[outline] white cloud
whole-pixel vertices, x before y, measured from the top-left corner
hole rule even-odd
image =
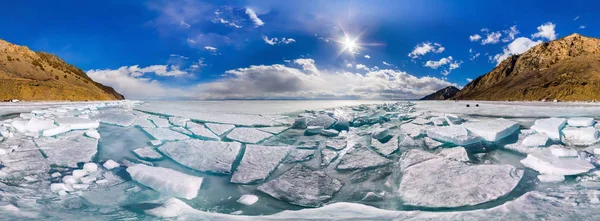
[[[190,28],[191,26],[191,25],[187,23],[183,20],[180,21],[180,26],[184,27],[185,28]]]
[[[163,85],[157,81],[149,78],[142,77],[143,74],[155,71],[162,72],[164,69],[165,65],[155,65],[143,68],[140,68],[136,65],[128,67],[124,66],[115,70],[106,69],[102,70],[99,69],[86,71],[87,75],[95,81],[105,85],[109,85],[129,99],[156,99],[163,98],[172,99],[185,96],[186,92],[180,89],[167,87],[168,86]]]
[[[580,17],[581,16],[576,16],[573,20],[575,21],[579,19]]]
[[[348,63],[347,62],[346,67],[351,68],[353,67],[353,64],[352,63]]]
[[[507,30],[502,31],[508,36],[504,38],[501,40],[504,42],[508,42],[514,40],[516,35],[520,33],[517,29],[516,26],[516,25],[512,26]]]
[[[479,30],[482,32],[487,32],[485,33],[489,32],[489,29],[488,28],[483,28]]]
[[[307,71],[314,74],[318,74],[319,72],[317,68],[313,59],[299,58],[301,59],[298,59],[294,60],[294,63],[301,66],[305,72],[306,71]]]
[[[357,70],[361,70],[370,71],[370,70],[366,65],[360,64],[356,64],[356,66],[355,66]]]
[[[470,82],[474,79],[468,78],[465,79],[469,82]]]
[[[489,32],[486,37],[486,38],[481,41],[482,46],[483,45],[490,44],[495,44],[499,42],[502,35],[500,32]]]
[[[388,63],[385,61],[382,62],[382,63],[387,66],[393,66],[393,64]]]
[[[475,53],[477,54],[472,54],[469,59],[471,60],[475,60],[476,58],[480,56],[480,53]]]
[[[265,35],[262,36],[262,37],[265,43],[271,45],[284,44],[288,44],[296,42],[295,39],[291,38],[284,38],[280,39],[273,37],[275,38],[270,38]]]
[[[407,55],[411,58],[416,59],[426,54],[431,52],[434,53],[440,53],[444,51],[445,49],[441,44],[437,43],[436,43],[425,42],[421,43],[416,46],[415,47],[412,52]]]
[[[254,23],[256,27],[263,26],[264,24],[264,22],[259,18],[254,10],[250,8],[246,8],[246,10],[245,12],[253,22]]]
[[[372,57],[369,55],[364,55],[364,58],[369,59]]]
[[[551,41],[556,39],[555,26],[556,25],[550,22],[547,22],[547,23],[540,25],[542,26],[537,27],[538,32],[532,35],[532,38],[544,38]]]
[[[225,25],[229,27],[240,28],[242,28],[242,26],[237,24],[233,21],[229,21],[222,18],[215,18],[214,20],[213,18],[213,23],[220,23]]]
[[[470,41],[477,41],[481,39],[482,37],[478,34],[473,34],[475,35],[470,35],[469,37]]]
[[[585,29],[587,27],[585,25],[581,25],[580,24],[579,29]]]
[[[436,69],[451,62],[453,60],[452,56],[448,56],[450,57],[440,59],[439,61],[431,61],[431,60],[426,62],[424,66],[426,67],[430,67],[431,68]]]
[[[170,54],[170,57],[174,57],[184,59],[186,60],[190,58],[189,57],[181,56],[183,55],[174,54]]]
[[[499,54],[496,54],[493,58],[490,56],[491,59],[495,61],[496,61],[497,65],[509,57],[513,55],[517,55],[523,53],[532,47],[533,47],[543,42],[540,40],[536,41],[532,41],[531,39],[524,37],[520,37],[518,38],[517,38],[506,47],[503,49],[503,53]]]
[[[217,51],[217,48],[210,46],[205,46],[204,49],[208,51],[215,52]]]

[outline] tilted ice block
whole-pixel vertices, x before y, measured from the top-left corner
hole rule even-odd
[[[108,160],[103,164],[103,168],[104,167],[109,170],[119,167],[120,167],[120,164],[112,160]]]
[[[428,128],[431,128],[432,126],[423,125],[419,125],[411,123],[405,123],[407,124],[402,124],[400,127],[403,131],[412,137],[417,137],[421,135],[421,134],[425,134]]]
[[[325,129],[321,126],[308,126],[305,131],[306,136],[307,135],[312,135],[319,134]]]
[[[242,159],[231,178],[231,182],[245,184],[265,180],[277,167],[289,153],[292,147],[288,146],[274,146],[252,145],[247,145],[244,152]]]
[[[98,121],[84,118],[74,117],[65,117],[63,118],[58,118],[55,120],[58,125],[63,126],[68,126],[73,130],[94,129],[99,127],[99,123]]]
[[[302,149],[297,148],[297,149],[292,150],[288,155],[285,160],[284,163],[293,163],[306,161],[312,159],[314,155],[316,150],[312,149]]]
[[[575,175],[588,172],[590,170],[596,168],[592,165],[588,161],[576,158],[560,158],[552,155],[550,151],[546,150],[547,151],[539,151],[528,154],[526,158],[520,161],[523,165],[539,172],[543,174],[554,175]]]
[[[236,126],[229,124],[221,124],[209,123],[205,123],[205,126],[218,136],[220,136],[232,130]]]
[[[430,149],[434,149],[444,145],[444,143],[434,140],[429,137],[426,137],[423,139],[426,146]]]
[[[152,147],[141,147],[143,148],[138,148],[133,150],[134,154],[140,158],[140,159],[149,160],[158,160],[162,159],[162,155],[158,152]]]
[[[357,146],[350,150],[344,155],[339,163],[336,168],[340,170],[345,170],[360,169],[377,167],[385,165],[392,163],[392,161],[372,151],[365,147]]]
[[[550,183],[559,183],[564,181],[565,179],[565,177],[561,175],[551,175],[541,174],[536,177],[541,181],[539,182]]]
[[[578,127],[586,127],[593,126],[595,122],[594,118],[584,117],[576,117],[574,118],[569,118],[568,120],[568,124],[569,126]]]
[[[44,120],[36,118],[31,118],[25,125],[26,130],[30,132],[38,133],[42,131],[57,127],[54,123],[54,121],[52,120]]]
[[[88,162],[90,163],[85,163],[83,167],[83,168],[86,172],[91,173],[96,172],[98,169],[98,165],[96,163]]]
[[[417,118],[412,121],[410,122],[414,124],[421,125],[432,124],[432,121],[422,118]]]
[[[68,125],[60,125],[60,126],[50,129],[43,131],[42,134],[44,136],[55,136],[59,134],[65,133],[71,130],[70,126]]]
[[[587,146],[595,144],[598,140],[598,131],[593,127],[580,127],[582,128],[574,127],[567,127],[562,130],[562,132],[564,135],[564,142],[571,145],[580,146]]]
[[[464,120],[461,118],[455,115],[449,114],[445,114],[444,116],[446,120],[449,125],[457,125],[463,122]]]
[[[255,195],[249,194],[245,194],[241,196],[236,202],[240,203],[244,205],[251,205],[257,202],[260,199]]]
[[[501,118],[497,119],[488,121],[470,122],[462,124],[466,129],[482,138],[487,141],[494,142],[499,140],[515,132],[519,128],[519,124],[516,122],[508,120]]]
[[[204,125],[191,122],[187,124],[187,126],[188,130],[192,132],[194,135],[206,140],[219,140],[220,138],[209,130]]]
[[[444,148],[439,152],[439,156],[440,155],[448,159],[449,159],[462,162],[466,162],[470,161],[468,154],[465,148],[460,146],[456,147],[450,148]]]
[[[339,150],[344,149],[347,145],[347,141],[344,139],[330,139],[332,140],[327,140],[325,145],[328,149],[329,148],[336,150]]]
[[[379,129],[375,129],[372,134],[372,138],[376,139],[381,140],[388,138],[390,136],[390,132],[389,129],[385,128],[377,128]]]
[[[184,202],[176,198],[171,198],[159,206],[151,209],[144,210],[145,214],[161,218],[171,218],[179,216],[189,211],[195,211],[192,207],[188,205]]]
[[[189,139],[191,138],[181,133],[174,131],[169,128],[141,128],[145,131],[152,137],[155,139],[163,141],[167,141],[184,140]]]
[[[404,171],[400,182],[399,193],[405,205],[434,208],[450,208],[476,205],[495,200],[508,194],[517,186],[523,175],[523,170],[520,170],[510,165],[469,165],[465,163],[425,154],[416,161],[409,156],[417,156],[413,154],[410,154],[403,158],[399,165],[410,164]]]
[[[132,179],[159,192],[177,197],[181,197],[189,200],[196,197],[203,181],[203,178],[189,175],[175,170],[159,167],[152,167],[141,164],[137,164],[127,168],[127,172],[131,175]]]
[[[572,149],[568,149],[559,145],[554,145],[548,148],[552,154],[553,155],[557,157],[577,157],[579,156],[577,150]]]
[[[539,134],[535,134],[527,136],[522,142],[523,145],[531,147],[545,146],[547,143],[549,139],[549,137],[545,134],[537,133]]]
[[[185,166],[199,171],[223,174],[231,174],[232,166],[238,155],[241,149],[241,144],[237,142],[206,141],[194,139],[175,142],[168,142],[157,149],[175,161]]]
[[[326,129],[330,127],[335,123],[335,119],[329,116],[324,114],[319,114],[321,115],[317,115],[316,118],[312,119],[307,122],[307,126],[321,126]]]
[[[92,138],[99,139],[100,139],[100,135],[97,130],[89,130],[85,132],[85,135]]]
[[[25,120],[13,120],[11,123],[11,125],[21,133],[25,133],[28,132],[26,125],[29,122]]]
[[[226,137],[229,139],[237,141],[244,143],[248,143],[253,144],[260,142],[274,135],[272,135],[272,134],[258,130],[254,128],[234,128]]]
[[[386,141],[388,142],[383,143],[377,139],[373,138],[371,140],[371,146],[378,152],[386,156],[389,155],[397,150],[399,146],[398,145],[398,138],[399,137],[395,136],[390,139]]]
[[[466,145],[475,143],[480,142],[481,138],[476,136],[472,134],[463,126],[458,125],[456,126],[449,126],[437,127],[431,128],[427,130],[427,136],[431,137],[431,138],[445,142],[452,143],[458,145]]]
[[[546,118],[548,119],[544,119],[536,120],[534,125],[530,128],[533,129],[539,133],[543,133],[549,136],[550,139],[555,140],[560,140],[560,130],[565,126],[566,122],[567,121],[563,118]]]
[[[339,131],[338,131],[334,129],[327,129],[320,132],[322,133],[319,133],[323,136],[330,137],[334,137],[339,135]]]
[[[326,166],[330,164],[331,162],[337,158],[338,154],[336,151],[330,149],[324,148],[322,149],[321,150],[321,166]]]
[[[297,163],[295,166],[278,177],[263,184],[257,187],[258,190],[272,196],[277,199],[284,200],[296,205],[312,207],[316,207],[320,206],[325,202],[333,197],[335,193],[341,189],[342,183],[338,180],[330,177],[322,171],[314,171],[307,167]]]

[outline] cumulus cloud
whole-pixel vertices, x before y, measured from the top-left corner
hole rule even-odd
[[[441,44],[437,43],[424,42],[419,44],[413,49],[414,50],[407,55],[412,59],[416,59],[426,54],[431,52],[434,53],[440,53],[444,51],[445,49]]]
[[[313,74],[318,74],[319,72],[317,68],[316,69],[315,61],[312,59],[301,58],[299,59],[294,60],[294,63],[301,66],[303,70]]]
[[[270,38],[265,35],[263,35],[262,38],[266,44],[273,45],[284,44],[288,44],[296,42],[295,39],[291,38],[280,38],[282,39],[274,38]]]
[[[541,40],[535,41],[525,37],[519,37],[512,42],[506,47],[503,49],[503,53],[494,55],[492,59],[492,60],[496,61],[497,65],[509,57],[513,55],[517,55],[523,53],[532,47],[533,47],[543,42]]]
[[[465,79],[469,82],[470,82],[474,79],[468,78]]]
[[[215,47],[209,46],[205,46],[204,49],[211,52],[216,52],[217,50],[217,48]]]
[[[245,12],[253,22],[254,23],[256,27],[263,26],[264,24],[264,22],[259,18],[254,10],[250,8],[246,8],[246,10]]]
[[[555,26],[556,25],[550,22],[547,22],[547,23],[540,25],[542,26],[537,27],[538,32],[532,35],[532,38],[544,38],[551,41],[556,39]]]
[[[358,64],[355,66],[357,70],[361,70],[370,71],[370,67],[369,69],[366,65],[362,64]]]
[[[512,26],[507,30],[502,31],[506,34],[506,37],[501,40],[504,42],[508,42],[514,40],[516,35],[520,33],[517,29],[515,24],[515,26]]]
[[[499,42],[502,35],[500,32],[489,32],[486,36],[481,42],[482,45],[491,44],[495,44]]]
[[[372,57],[369,55],[364,55],[364,58],[369,59]]]
[[[449,56],[445,58],[441,58],[440,60],[436,61],[431,60],[426,62],[423,66],[428,67],[433,69],[437,69],[443,66],[444,66],[448,65],[446,69],[442,70],[441,74],[442,74],[446,76],[450,74],[452,70],[459,68],[460,66],[463,62],[461,61],[455,61],[452,56]]]
[[[481,39],[482,37],[478,34],[473,34],[475,35],[470,35],[469,37],[470,41],[477,41]]]

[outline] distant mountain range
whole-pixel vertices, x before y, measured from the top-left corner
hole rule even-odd
[[[433,93],[422,98],[420,99],[423,100],[446,100],[451,98],[455,96],[456,94],[460,89],[457,88],[453,86],[448,86],[448,87],[441,89]]]
[[[532,100],[556,100],[571,101],[600,100],[600,39],[587,37],[577,34],[572,34],[563,38],[540,44],[519,55],[514,55],[503,61],[490,72],[473,80],[449,99],[468,100],[509,100],[513,101]],[[432,96],[441,99],[449,98]],[[439,91],[431,95],[439,94]]]
[[[14,99],[23,100],[75,100],[79,101],[86,100],[119,100],[125,98],[112,88],[93,81],[84,71],[72,65],[68,64],[54,55],[43,52],[35,52],[24,46],[12,44],[0,39],[0,100],[10,100]]]

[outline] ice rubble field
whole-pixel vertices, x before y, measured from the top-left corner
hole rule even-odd
[[[479,102],[480,107],[466,107],[467,102],[408,102],[338,103],[282,102],[282,108],[277,108],[276,101],[250,102],[243,104],[199,102],[187,106],[181,102],[156,102],[119,101],[76,103],[0,105],[1,113],[0,119],[0,219],[65,220],[105,220],[126,219],[149,220],[172,218],[184,220],[452,220],[600,220],[600,173],[597,168],[600,161],[599,128],[600,106],[581,103],[560,104]],[[222,105],[232,105],[237,110],[228,110]],[[314,109],[298,111],[303,105]]]

